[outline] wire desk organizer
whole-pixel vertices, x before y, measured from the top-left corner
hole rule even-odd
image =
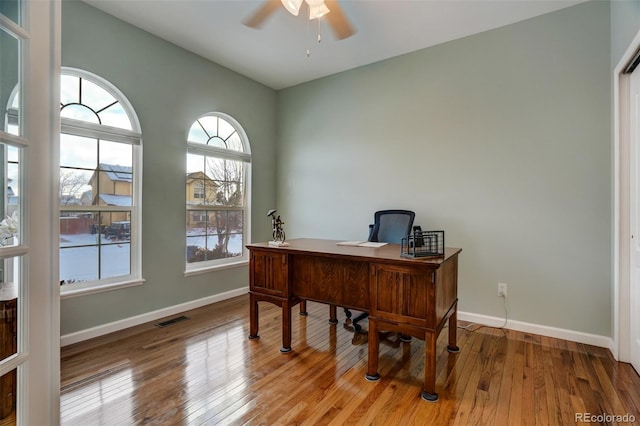
[[[445,250],[445,244],[444,231],[415,231],[412,233],[401,239],[401,256],[409,258],[430,257],[444,256]]]

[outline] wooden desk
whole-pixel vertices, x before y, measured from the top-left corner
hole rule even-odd
[[[250,258],[250,339],[258,339],[258,302],[263,301],[282,307],[282,352],[291,352],[291,308],[300,303],[300,313],[305,314],[307,300],[330,304],[330,322],[336,323],[336,305],[369,312],[369,340],[367,380],[377,380],[379,342],[378,331],[395,331],[425,340],[425,370],[423,399],[433,401],[439,399],[435,389],[436,339],[449,319],[449,336],[448,351],[454,352],[460,351],[456,345],[457,319],[457,268],[459,248],[446,248],[444,257],[415,259],[401,258],[399,245],[390,244],[379,248],[340,246],[333,240],[298,239],[288,241],[289,247],[272,247],[265,243],[249,244]]]

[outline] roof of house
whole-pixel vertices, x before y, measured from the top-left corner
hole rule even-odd
[[[114,165],[103,163],[99,163],[99,169],[107,174],[108,177],[113,181],[132,182],[132,167],[128,166]]]
[[[103,194],[99,194],[99,198],[108,205],[117,206],[132,206],[132,196],[128,195],[121,195]]]
[[[199,171],[197,172],[187,173],[187,181],[189,182],[195,180],[202,180],[213,181],[212,177],[211,179],[205,172]]]

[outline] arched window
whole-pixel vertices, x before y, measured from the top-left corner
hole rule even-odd
[[[195,121],[189,130],[187,142],[186,191],[186,271],[193,271],[247,260],[245,245],[249,240],[249,225],[250,217],[248,209],[249,189],[249,177],[251,157],[247,137],[241,127],[233,118],[221,113],[209,113]]]
[[[107,81],[88,72],[66,68],[62,70],[60,108],[61,121],[59,202],[60,206],[60,279],[62,295],[141,283],[140,249],[141,151],[141,132],[135,112],[123,94]]]

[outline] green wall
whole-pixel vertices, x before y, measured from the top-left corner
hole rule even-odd
[[[461,247],[459,283],[460,309],[465,312],[500,317],[504,314],[501,299],[496,296],[497,282],[508,283],[509,319],[605,336],[611,336],[611,119],[610,26],[609,3],[596,0],[522,22],[356,69],[281,91],[278,95],[278,207],[287,226],[287,236],[344,239],[364,239],[375,209],[405,208],[417,211],[416,223],[427,229],[445,229],[447,245]]]
[[[611,55],[612,69],[615,67],[622,57],[640,28],[640,1],[636,0],[613,0],[611,3]]]
[[[62,6],[62,65],[90,71],[110,81],[128,97],[139,117],[143,136],[143,203],[142,256],[144,285],[136,287],[61,300],[61,331],[62,335],[242,287],[248,285],[248,266],[184,277],[185,229],[185,177],[186,135],[191,124],[202,114],[213,110],[229,114],[241,124],[248,135],[252,151],[252,233],[253,240],[266,240],[270,233],[270,224],[262,214],[275,205],[276,95],[275,91],[162,40],[79,1],[63,1]]]
[[[598,0],[277,92],[146,33],[80,2],[67,0],[63,2],[62,65],[90,70],[115,84],[132,102],[142,124],[144,157],[143,226],[143,276],[147,281],[143,286],[62,300],[62,335],[248,285],[247,266],[184,278],[184,139],[189,126],[201,113],[218,110],[237,118],[249,136],[253,155],[252,240],[267,240],[270,226],[261,213],[277,205],[286,223],[287,237],[365,239],[374,210],[399,207],[416,210],[416,223],[428,229],[445,229],[447,245],[463,247],[460,263],[460,310],[499,317],[504,314],[496,290],[498,281],[508,283],[510,319],[606,336],[611,336],[611,68],[637,30],[637,1],[607,3]]]

